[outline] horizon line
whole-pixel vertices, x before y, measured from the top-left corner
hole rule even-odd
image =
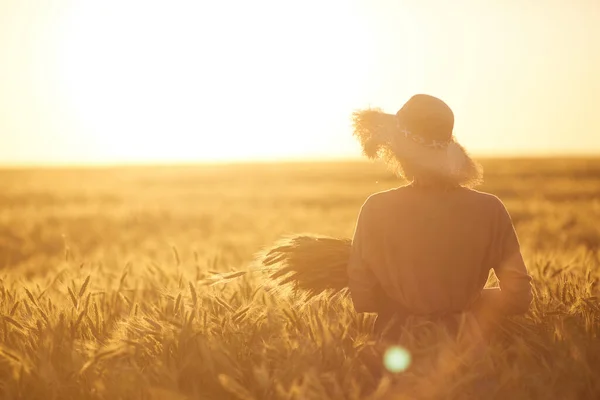
[[[125,168],[148,167],[170,167],[236,165],[261,164],[280,164],[333,163],[356,162],[374,162],[364,156],[346,157],[329,156],[331,157],[291,157],[254,159],[250,158],[245,159],[239,158],[235,159],[209,160],[186,160],[124,161],[62,162],[26,162],[0,163],[0,170],[21,169],[53,169],[76,168],[86,169],[101,168]],[[600,152],[594,153],[495,153],[488,153],[472,154],[473,159],[579,159],[600,158]]]

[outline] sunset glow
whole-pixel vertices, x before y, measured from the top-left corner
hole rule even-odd
[[[304,134],[320,142],[327,133],[344,130],[344,112],[358,104],[360,85],[367,75],[366,59],[354,59],[351,47],[366,39],[352,30],[354,17],[348,8],[323,9],[324,13],[309,30],[302,29],[308,9],[280,8],[280,20],[271,20],[265,8],[244,6],[234,14],[225,6],[202,3],[157,6],[144,3],[128,3],[115,13],[115,3],[86,2],[74,7],[65,18],[58,61],[58,69],[66,98],[84,130],[98,138],[108,155],[117,159],[215,159],[277,157],[281,151],[300,157],[309,150]],[[332,32],[327,24],[337,14],[336,29]]]
[[[311,1],[296,3],[261,0],[254,2],[167,2],[66,0],[43,4],[14,0],[0,4],[0,108],[3,113],[0,122],[0,163],[114,163],[357,157],[361,154],[350,133],[349,116],[354,109],[373,105],[394,113],[412,93],[430,93],[445,99],[457,114],[456,135],[473,153],[489,154],[587,152],[600,150],[600,125],[592,113],[600,92],[600,52],[593,38],[600,36],[600,28],[592,22],[600,17],[599,3],[581,0],[565,5],[557,0],[544,3],[544,14],[535,7],[513,2],[485,6],[467,1],[449,4],[441,1]]]

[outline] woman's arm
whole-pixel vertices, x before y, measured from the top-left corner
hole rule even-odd
[[[531,277],[528,272],[521,253],[519,241],[509,214],[504,205],[500,202],[501,207],[500,218],[500,233],[498,242],[497,263],[492,267],[498,279],[500,287],[484,289],[476,307],[482,312],[497,315],[503,315],[522,314],[527,312],[533,299],[531,283]]]
[[[368,262],[368,255],[365,250],[365,245],[364,240],[367,229],[368,218],[365,203],[361,209],[357,222],[352,242],[351,252],[348,267],[348,276],[349,280],[348,285],[355,310],[358,312],[378,312],[378,300],[379,284]]]

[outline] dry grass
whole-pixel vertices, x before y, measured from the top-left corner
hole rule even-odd
[[[301,232],[317,232],[325,236],[350,237],[359,207],[368,194],[394,186],[397,182],[379,166],[352,164],[102,170],[0,171],[0,392],[0,398],[55,399],[313,399],[404,399],[427,398],[595,399],[600,397],[599,285],[600,273],[600,198],[600,162],[587,160],[514,161],[486,161],[487,189],[503,198],[512,214],[522,242],[524,255],[535,281],[535,298],[530,314],[505,321],[490,347],[468,358],[459,346],[433,325],[416,323],[402,338],[402,345],[411,351],[413,363],[405,373],[393,374],[382,368],[382,355],[388,344],[375,342],[370,335],[372,316],[355,314],[345,292],[315,294],[311,299],[294,290],[270,290],[267,278],[273,271],[257,272],[251,262],[256,251],[267,248],[280,238]],[[267,261],[296,275],[298,262],[321,268],[341,268],[336,262],[279,258],[280,253],[264,253]],[[323,241],[297,238],[308,246],[321,246]],[[335,261],[347,248],[342,245],[330,258]],[[227,283],[214,279],[216,273],[229,279]],[[345,283],[331,282],[334,291]]]

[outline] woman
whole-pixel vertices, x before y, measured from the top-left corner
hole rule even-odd
[[[354,113],[354,133],[360,141],[366,156],[384,158],[412,183],[405,186],[371,195],[362,206],[356,226],[348,269],[350,294],[357,312],[373,312],[378,314],[374,330],[394,332],[409,315],[446,320],[469,311],[474,313],[480,324],[496,316],[525,313],[532,301],[531,280],[521,255],[519,243],[510,217],[502,202],[493,195],[470,189],[481,181],[481,170],[453,137],[454,114],[442,100],[428,95],[414,95],[394,116],[374,109]],[[499,288],[484,289],[491,268],[501,284]]]

